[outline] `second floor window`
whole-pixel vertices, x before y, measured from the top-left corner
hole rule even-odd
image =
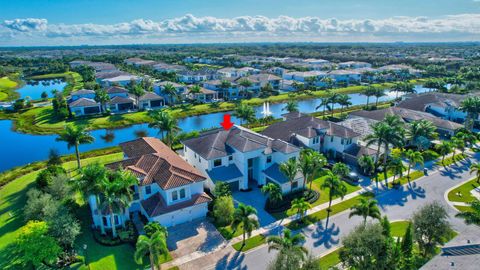
[[[220,159],[215,159],[214,162],[214,167],[217,167],[222,165],[222,160]]]
[[[267,156],[266,161],[267,163],[271,163],[272,161],[272,156]]]
[[[145,193],[148,194],[146,195],[151,194],[151,186],[146,186],[145,189]]]
[[[180,193],[180,199],[182,199],[186,197],[186,194],[185,189],[181,189],[179,193]]]

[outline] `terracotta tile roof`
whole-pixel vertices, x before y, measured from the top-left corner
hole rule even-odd
[[[139,180],[139,185],[148,185],[155,182],[164,190],[178,187],[205,180],[206,178],[196,169],[189,164],[158,139],[149,137],[146,137],[120,144],[125,154],[130,158],[114,163],[108,164],[107,167],[111,169],[122,167],[132,172]]]
[[[162,196],[158,193],[155,194],[145,200],[141,201],[142,206],[146,212],[150,217],[158,216],[164,214],[178,210],[195,205],[206,203],[210,202],[212,199],[205,193],[198,194],[194,194],[190,200],[178,203],[171,205],[167,205]]]

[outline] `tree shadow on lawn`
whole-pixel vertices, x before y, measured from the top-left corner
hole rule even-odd
[[[0,269],[8,270],[25,269],[25,267],[21,262],[21,257],[17,250],[16,249],[15,244],[12,243],[0,250]]]
[[[15,231],[19,229],[24,224],[23,215],[23,207],[26,200],[26,193],[30,188],[34,187],[34,183],[29,183],[26,187],[3,198],[2,199],[2,205],[0,205],[0,216],[12,214],[2,221],[2,226],[0,226],[0,235],[4,235]],[[8,204],[8,206],[4,205]]]
[[[241,263],[244,261],[245,255],[243,252],[238,251],[234,253],[234,255],[230,258],[231,253],[225,254],[222,258],[218,260],[215,266],[216,270],[232,269],[239,270],[247,270],[247,266],[241,266]]]
[[[340,233],[340,229],[336,224],[332,222],[330,226],[328,228],[324,228],[324,226],[323,221],[320,221],[317,226],[315,232],[312,233],[312,237],[318,240],[313,243],[313,246],[316,247],[323,246],[328,249],[332,247],[332,245],[337,245],[340,241],[338,237],[339,233]]]
[[[401,186],[397,189],[391,189],[385,193],[382,194],[377,197],[378,204],[383,210],[387,206],[398,205],[403,207],[409,198],[413,200],[426,197],[425,193],[426,193],[425,189],[419,186],[414,182],[412,182],[406,186]]]

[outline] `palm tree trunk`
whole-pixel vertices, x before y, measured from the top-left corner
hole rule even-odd
[[[151,270],[155,270],[155,265],[153,257],[152,251],[150,251],[149,258],[150,260]]]
[[[367,96],[366,108],[367,107],[368,109],[369,104],[369,100],[370,96]]]
[[[78,169],[81,169],[80,156],[78,147],[80,146],[77,144],[75,144],[75,150],[76,154],[77,164]]]
[[[245,244],[246,238],[245,239],[246,235],[245,228],[243,231],[243,236],[242,247],[246,245]]]
[[[410,176],[411,164],[409,163],[408,171],[407,175],[407,179],[409,183],[410,181]]]
[[[110,215],[110,219],[112,232],[112,237],[115,238],[116,238],[116,230],[115,225],[114,214],[112,210],[112,208],[113,207],[109,206]]]

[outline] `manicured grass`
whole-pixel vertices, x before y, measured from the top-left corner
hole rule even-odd
[[[436,165],[442,166],[446,167],[447,166],[453,165],[452,164],[465,159],[467,156],[464,154],[458,154],[453,157],[454,156],[446,157],[442,162],[441,160],[437,162],[436,161]]]
[[[83,86],[83,79],[80,74],[75,72],[70,71],[68,72],[62,73],[58,73],[39,75],[30,77],[29,79],[33,79],[38,80],[47,79],[62,78],[67,82],[67,86],[65,87],[63,91],[65,95],[67,95],[74,91],[81,89]]]
[[[6,76],[0,78],[0,101],[3,101],[8,99],[12,100],[18,97],[19,95],[15,91],[15,89],[19,86],[18,82]]]
[[[394,237],[402,237],[404,236],[408,226],[410,222],[408,221],[394,221],[396,222],[391,222],[391,235]]]
[[[242,235],[243,231],[243,227],[241,225],[235,232],[233,229],[230,225],[226,226],[218,226],[218,225],[214,223],[215,226],[222,236],[227,240],[229,240],[235,237]]]
[[[292,230],[297,230],[319,221],[326,218],[328,213],[326,208],[322,210],[314,213],[307,216],[301,221],[297,220],[290,223],[285,227],[287,227]],[[331,209],[330,216],[334,215],[349,209],[360,201],[360,198],[373,198],[375,194],[368,192],[362,194],[341,202],[332,206]]]
[[[242,248],[242,241],[239,242],[232,245],[233,248],[238,251],[246,251],[259,246],[266,243],[266,237],[263,235],[262,234],[249,238],[245,241],[245,244]]]
[[[340,255],[341,248],[338,249],[318,259],[317,261],[320,266],[320,269],[328,269],[337,265],[341,262],[340,259],[339,255]]]
[[[10,248],[14,242],[20,231],[20,227],[25,224],[22,214],[22,210],[25,204],[28,189],[34,187],[34,181],[39,171],[33,171],[22,176],[4,186],[0,190],[0,221],[0,269],[5,269],[6,266],[11,265],[11,259],[8,257],[11,255]],[[87,244],[87,259],[90,264],[90,269],[144,269],[133,261],[134,246],[128,244],[112,247],[106,247],[98,244],[93,240],[93,236],[90,232],[91,219],[88,208],[85,204],[81,206],[78,213],[82,224],[82,234],[78,237],[75,248],[81,253],[83,253],[83,244]],[[122,155],[118,153],[84,159],[81,163],[85,165],[94,162],[106,163],[122,159]],[[76,161],[64,162],[63,166],[73,174],[75,171]],[[170,260],[169,255],[163,259]]]
[[[403,185],[408,183],[409,181],[412,182],[420,178],[425,175],[424,174],[423,171],[411,171],[410,174],[410,180],[405,174],[405,176],[395,179],[395,183],[398,183],[399,185]],[[389,184],[389,187],[393,187],[393,183],[391,181]]]
[[[466,206],[454,205],[455,208],[461,212],[469,212],[474,210],[469,206]]]
[[[460,186],[452,190],[448,193],[448,200],[454,202],[463,202],[467,203],[472,201],[476,199],[471,193],[470,191],[480,186],[480,184],[478,184],[476,179],[473,179],[466,182]]]

